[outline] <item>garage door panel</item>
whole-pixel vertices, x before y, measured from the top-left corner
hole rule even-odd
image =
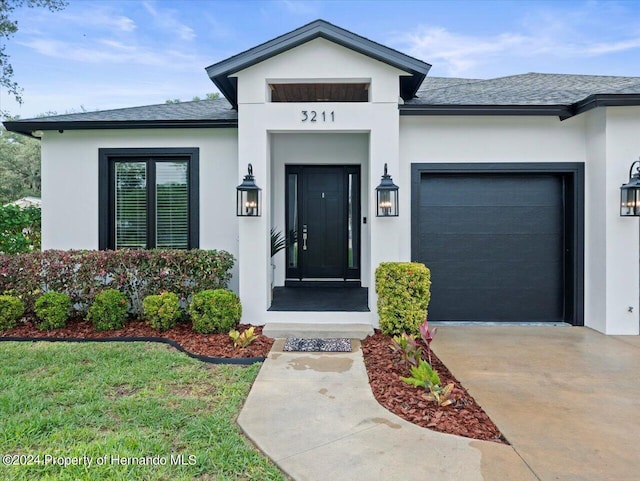
[[[545,174],[523,174],[519,175],[491,174],[471,174],[467,175],[453,174],[436,174],[439,179],[444,179],[446,182],[429,182],[433,178],[433,174],[423,174],[422,180],[428,182],[434,196],[421,198],[420,206],[433,205],[464,205],[468,206],[485,205],[548,205],[556,200],[547,196],[549,188],[561,189],[561,178]]]
[[[531,234],[513,235],[505,234],[492,236],[491,234],[468,234],[463,236],[459,234],[448,234],[424,233],[419,237],[422,244],[428,243],[433,251],[439,253],[438,259],[455,261],[461,254],[466,257],[469,250],[473,250],[473,259],[517,261],[525,265],[529,265],[529,260],[562,262],[562,240],[559,235],[549,234],[537,235]],[[430,261],[435,260],[429,252],[424,252],[425,259]],[[528,261],[523,261],[524,257]]]
[[[421,175],[416,207],[413,214],[418,216],[415,232],[417,249],[412,255],[415,261],[423,262],[431,269],[432,291],[429,316],[432,320],[525,321],[561,321],[564,317],[564,227],[563,176],[551,174],[442,174],[434,173]]]
[[[476,291],[486,289],[511,288],[515,285],[519,288],[530,288],[534,286],[540,288],[557,290],[562,288],[562,279],[557,276],[557,264],[552,262],[539,263],[534,267],[522,268],[522,263],[515,261],[502,263],[498,266],[495,262],[480,260],[473,262],[456,260],[432,261],[426,260],[425,264],[429,267],[431,272],[432,292],[442,289],[454,288],[459,289],[464,286],[470,291]]]
[[[437,289],[432,291],[432,298],[439,297],[444,302],[432,303],[429,307],[429,320],[443,320],[444,315],[448,321],[466,321],[509,322],[517,321],[526,322],[547,322],[557,316],[553,303],[541,303],[540,300],[551,297],[557,302],[561,301],[558,291],[539,289],[514,288],[508,289],[500,288],[500,289],[471,292],[465,289],[449,289],[439,293]],[[447,303],[446,312],[441,312],[441,306]],[[520,314],[516,320],[512,314],[515,310]],[[466,302],[460,304],[459,300],[464,297]]]
[[[504,234],[525,234],[530,233],[549,234],[560,234],[563,229],[559,220],[562,214],[562,205],[552,206],[478,206],[472,207],[450,206],[432,206],[420,208],[421,228],[422,232],[433,232],[435,226],[440,233],[460,234],[475,233]]]

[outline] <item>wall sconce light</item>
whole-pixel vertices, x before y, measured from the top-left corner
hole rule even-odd
[[[242,183],[237,188],[237,216],[261,216],[261,189],[255,184],[252,165],[249,162],[248,167],[248,173],[244,178]]]
[[[377,201],[377,210],[376,217],[391,217],[398,216],[398,195],[399,187],[393,183],[391,176],[387,172],[387,165],[385,162],[384,167],[384,173],[381,179],[381,183],[376,187]]]
[[[620,216],[640,216],[640,160],[639,160],[632,163],[629,172],[629,181],[620,187],[621,196],[620,211]],[[635,173],[632,172],[633,168],[637,163],[638,165]]]

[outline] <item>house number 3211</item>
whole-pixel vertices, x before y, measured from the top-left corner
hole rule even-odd
[[[312,110],[313,111],[301,110],[302,116],[301,122],[332,122],[335,120],[335,116],[334,111],[328,112],[325,111],[319,112]]]

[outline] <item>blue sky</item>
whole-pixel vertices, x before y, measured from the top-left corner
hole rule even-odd
[[[19,31],[8,44],[16,79],[24,89],[24,105],[18,106],[5,91],[0,92],[0,108],[25,118],[51,111],[62,112],[103,109],[160,103],[171,98],[187,100],[216,90],[203,69],[207,66],[319,18],[432,63],[431,76],[486,78],[529,72],[640,76],[640,1],[337,1],[305,1],[283,0],[266,1],[150,0],[101,1],[71,0],[65,10],[53,13],[37,9],[18,9]]]

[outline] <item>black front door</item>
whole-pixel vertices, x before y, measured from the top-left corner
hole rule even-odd
[[[301,279],[348,279],[359,278],[359,168],[344,166],[288,166],[287,171],[287,231],[289,235],[289,246],[287,250],[287,277]]]

